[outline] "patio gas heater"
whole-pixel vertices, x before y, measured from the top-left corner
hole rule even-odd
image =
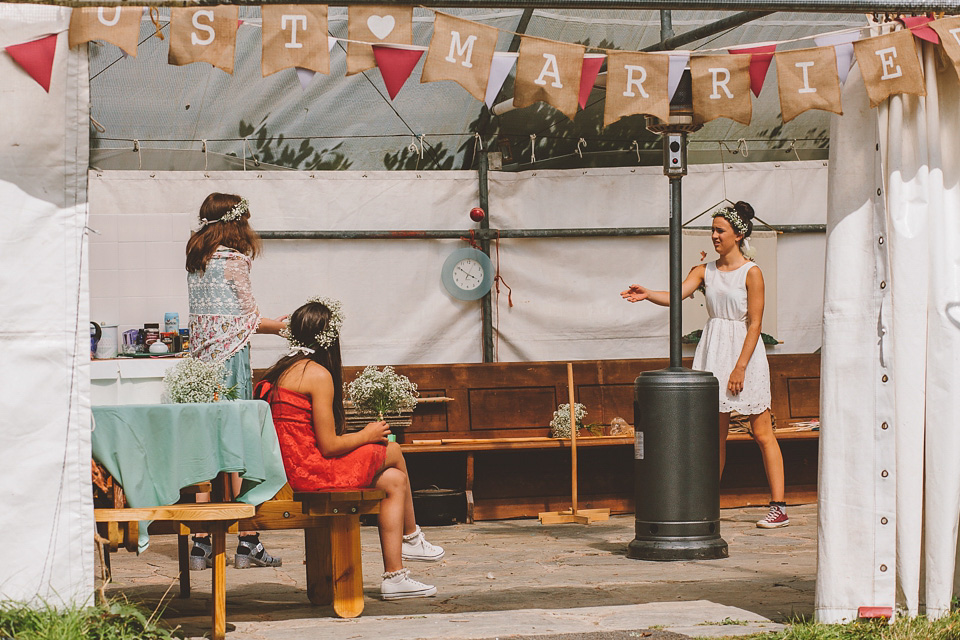
[[[669,178],[670,198],[669,236],[670,322],[670,365],[666,369],[641,373],[634,383],[635,462],[635,538],[628,546],[628,557],[645,560],[717,559],[729,556],[727,543],[720,537],[719,514],[719,446],[718,439],[719,382],[712,374],[682,367],[681,353],[681,179],[687,172],[687,135],[701,127],[693,121],[691,75],[685,70],[671,104],[669,123],[653,117],[647,117],[647,129],[662,136],[665,175]]]

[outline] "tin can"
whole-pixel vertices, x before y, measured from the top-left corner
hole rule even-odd
[[[182,351],[186,352],[190,351],[190,332],[188,328],[181,328],[179,331],[181,350]]]

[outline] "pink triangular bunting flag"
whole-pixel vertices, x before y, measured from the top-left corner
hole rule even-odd
[[[26,43],[7,46],[5,50],[45,91],[49,93],[52,70],[58,35],[54,34]]]
[[[581,109],[585,108],[598,74],[606,57],[604,54],[585,54],[583,59],[580,83],[579,98],[579,104]]]
[[[860,39],[860,32],[858,31],[836,34],[822,36],[814,38],[815,43],[819,46],[834,46],[837,58],[838,76],[841,86],[844,84],[853,65],[854,61],[854,49],[852,43]]]
[[[299,67],[296,67],[297,76],[301,86],[301,89],[305,91],[313,79],[316,74],[317,73],[311,70]]]
[[[768,44],[756,46],[733,48],[727,50],[732,54],[747,54],[751,55],[750,66],[751,90],[757,98],[759,97],[771,62],[776,48],[776,44]]]
[[[689,63],[690,55],[690,51],[682,51],[669,54],[668,89],[669,99],[672,100],[677,90],[684,71]]]
[[[485,96],[485,103],[490,110],[494,107],[493,103],[500,91],[506,79],[509,75],[516,63],[518,58],[518,54],[510,52],[495,52],[491,64]]]
[[[415,49],[395,47],[380,45],[373,45],[372,49],[390,98],[394,99],[410,75],[424,53],[426,49]]]
[[[930,42],[939,45],[940,41],[939,37],[935,30],[926,25],[933,20],[933,18],[924,16],[904,16],[899,19],[912,33],[916,37]]]

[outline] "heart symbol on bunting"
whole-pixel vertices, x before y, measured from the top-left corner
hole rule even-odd
[[[380,40],[383,40],[390,35],[395,26],[395,20],[393,16],[389,15],[385,16],[374,15],[367,18],[367,26],[371,33]]]

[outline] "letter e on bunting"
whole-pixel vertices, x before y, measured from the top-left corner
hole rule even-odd
[[[750,55],[719,55],[717,56],[692,56],[689,63],[692,79],[694,120],[699,123],[704,123],[720,117],[725,117],[745,125],[750,123],[752,115],[752,105],[750,91]]]
[[[917,53],[913,35],[906,29],[885,35],[854,42],[854,50],[864,81],[871,107],[875,107],[891,95],[904,93],[918,95],[925,95],[922,70]]]
[[[262,21],[262,52],[261,67],[263,78],[286,68],[296,67],[324,74],[329,74],[329,55],[327,21],[328,5],[263,5],[261,9]]]
[[[780,102],[783,122],[788,122],[808,109],[819,109],[842,115],[841,95],[838,75],[836,50],[833,46],[789,51],[775,54]]]
[[[69,48],[94,40],[101,40],[115,45],[131,56],[136,58],[143,7],[120,7],[102,8],[83,7],[73,9],[71,16],[69,30]]]
[[[532,37],[522,37],[519,49],[515,87],[514,104],[519,108],[529,106],[538,101],[543,101],[555,107],[572,121],[577,113],[583,57],[585,53],[585,46],[558,42]]]
[[[928,26],[935,30],[940,38],[943,50],[952,63],[959,78],[960,76],[960,17],[952,17],[931,22]]]
[[[392,44],[411,45],[413,40],[412,29],[413,6],[404,7],[388,6],[364,6],[350,5],[348,11],[347,76],[367,70],[376,66],[376,61],[371,44]]]
[[[603,125],[607,126],[626,116],[638,114],[648,114],[665,121],[669,120],[670,107],[668,94],[669,56],[661,54],[626,52],[610,52],[607,61],[607,81]]]
[[[457,18],[438,12],[435,18],[433,34],[421,77],[421,83],[450,80],[458,83],[480,102],[484,100],[492,61],[498,38],[498,30],[493,27]]]
[[[179,66],[197,62],[206,62],[230,74],[233,73],[235,52],[236,36],[238,25],[238,7],[234,5],[203,8],[171,8],[169,64]]]

